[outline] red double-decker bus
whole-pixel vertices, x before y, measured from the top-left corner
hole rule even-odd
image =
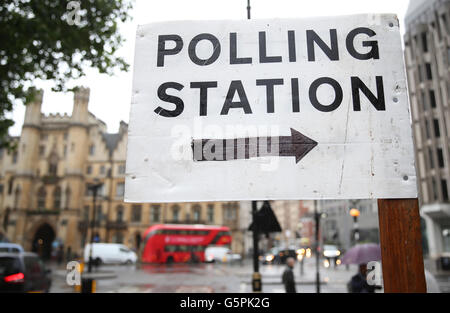
[[[144,249],[142,255],[142,262],[149,263],[160,263],[183,262],[187,262],[195,258],[201,262],[205,262],[205,256],[204,251],[210,245],[231,245],[231,236],[229,228],[224,226],[198,225],[164,224],[150,226],[144,233]]]

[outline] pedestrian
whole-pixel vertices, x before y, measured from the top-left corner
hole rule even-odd
[[[374,285],[369,285],[367,282],[367,264],[359,264],[359,269],[357,274],[353,276],[347,285],[348,291],[351,293],[374,293],[376,289],[380,288]]]
[[[71,261],[72,254],[71,252],[71,248],[70,245],[67,249],[66,257],[67,261],[67,262]]]
[[[57,256],[57,261],[58,265],[62,265],[61,264],[63,260],[64,254],[64,246],[61,244],[58,249]]]
[[[295,259],[291,257],[288,257],[286,261],[286,268],[283,273],[282,277],[282,281],[285,287],[286,293],[296,293],[295,281],[294,276],[293,270],[295,263]]]

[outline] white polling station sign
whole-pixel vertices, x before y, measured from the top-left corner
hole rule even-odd
[[[398,21],[395,15],[369,15],[324,18],[252,20],[248,21],[187,21],[158,23],[141,26],[137,30],[132,101],[128,139],[125,198],[126,202],[177,202],[242,200],[384,198],[413,198],[417,196],[410,114]]]

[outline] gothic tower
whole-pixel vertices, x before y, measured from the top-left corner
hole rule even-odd
[[[15,241],[23,244],[25,248],[30,248],[26,235],[27,211],[32,210],[34,206],[34,199],[33,195],[35,194],[34,185],[37,175],[37,164],[36,160],[38,155],[41,126],[41,109],[43,97],[43,90],[37,92],[33,101],[26,105],[26,110],[25,117],[19,144],[17,148],[18,158],[18,164],[13,186],[14,200],[13,211],[17,218],[17,223],[15,231],[15,238],[11,238]]]
[[[74,100],[73,111],[69,125],[68,134],[68,150],[66,163],[65,184],[64,191],[66,199],[66,210],[64,210],[61,219],[66,221],[65,229],[60,230],[65,233],[61,235],[65,243],[66,247],[70,247],[72,251],[79,249],[82,240],[83,234],[78,231],[78,223],[83,216],[83,203],[85,188],[84,174],[88,152],[89,130],[89,118],[88,105],[90,92],[89,88],[80,87],[74,94]]]

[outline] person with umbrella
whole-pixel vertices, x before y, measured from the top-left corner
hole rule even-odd
[[[374,293],[376,289],[381,289],[381,287],[374,285],[369,285],[367,282],[367,264],[360,264],[359,266],[359,270],[357,274],[353,276],[348,284],[348,291],[351,293]]]
[[[378,244],[358,244],[347,251],[343,257],[342,262],[344,264],[355,264],[359,265],[358,273],[352,277],[347,286],[349,292],[354,293],[374,293],[376,289],[380,289],[382,287],[367,283],[367,263],[373,261],[377,261],[381,260],[381,250]]]

